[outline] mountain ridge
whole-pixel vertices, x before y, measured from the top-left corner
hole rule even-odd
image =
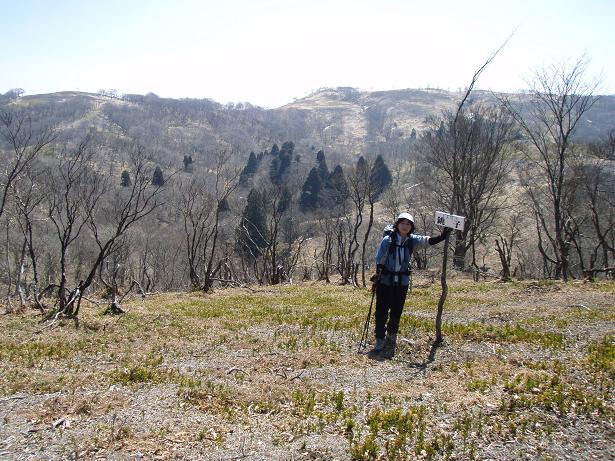
[[[68,138],[78,139],[90,129],[107,136],[118,136],[124,140],[152,146],[155,161],[176,163],[186,154],[229,150],[237,153],[238,163],[243,162],[251,151],[261,151],[291,139],[300,150],[309,151],[324,149],[333,162],[349,163],[358,155],[398,156],[408,151],[412,142],[426,128],[428,116],[437,116],[448,110],[453,110],[463,93],[437,89],[410,89],[364,91],[349,87],[323,88],[279,108],[267,109],[247,103],[231,103],[224,105],[211,99],[163,98],[151,93],[144,95],[127,94],[121,96],[111,92],[92,93],[77,91],[67,91],[11,98],[0,96],[0,107],[16,106],[28,110],[37,122],[59,125]],[[601,96],[578,127],[577,138],[595,142],[615,127],[615,95]],[[530,96],[525,93],[508,94],[477,90],[471,94],[470,103],[498,105],[497,96],[505,96],[521,102],[528,101]]]

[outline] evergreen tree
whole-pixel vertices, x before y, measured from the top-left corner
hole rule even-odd
[[[358,160],[357,161],[356,170],[357,168],[357,174],[359,175],[363,175],[367,172],[368,166],[367,162],[363,156],[360,156]]]
[[[227,198],[223,198],[219,203],[218,206],[218,210],[220,213],[224,213],[225,212],[230,211],[230,207]]]
[[[378,197],[392,182],[392,176],[382,156],[378,155],[371,170],[370,175],[370,183],[375,197]]]
[[[240,183],[244,185],[247,183],[248,179],[252,178],[256,172],[258,168],[258,161],[256,156],[254,152],[251,152],[247,163],[240,175]]]
[[[249,156],[248,161],[246,165],[245,170],[248,174],[252,175],[252,174],[256,173],[258,166],[258,160],[254,152],[252,151]]]
[[[286,153],[291,156],[293,155],[295,146],[293,142],[291,141],[288,141],[284,142],[280,151],[280,153]]]
[[[316,156],[317,162],[319,162],[325,161],[325,155],[323,150],[322,149],[317,152],[317,158]]]
[[[152,185],[158,186],[159,187],[163,186],[165,182],[161,168],[158,166],[156,166],[152,179]]]
[[[272,147],[271,152],[270,150],[270,155],[275,156],[277,156],[278,155],[280,150],[276,143]]]
[[[272,159],[270,166],[269,176],[272,183],[278,185],[281,181],[281,176],[279,171],[280,163],[280,158],[276,157]]]
[[[193,161],[191,155],[184,155],[183,161],[184,165],[184,171],[186,171],[187,172],[192,171],[192,165]]]
[[[328,186],[330,174],[328,168],[326,161],[325,155],[323,150],[319,150],[317,154],[318,170],[322,185]]]
[[[349,197],[349,192],[348,185],[345,178],[342,167],[338,164],[334,169],[329,178],[329,183],[331,187],[335,192],[335,201],[340,203],[345,201]]]
[[[266,218],[265,199],[261,193],[253,188],[248,195],[246,207],[244,208],[237,233],[237,241],[236,243],[238,252],[247,258],[251,259],[260,256],[266,245],[268,234]]]
[[[305,210],[316,209],[320,204],[320,193],[322,186],[318,170],[314,167],[310,172],[303,186],[300,201],[301,208]]]
[[[121,174],[121,180],[120,185],[123,187],[127,187],[132,185],[130,174],[127,170],[123,170]]]
[[[270,168],[270,178],[273,184],[280,185],[284,182],[284,177],[290,166],[294,150],[294,143],[288,141],[283,144],[278,156],[273,158]]]
[[[292,155],[292,151],[288,152],[289,151],[281,151],[280,155],[279,174],[280,177],[285,174],[289,167],[290,167]]]
[[[438,139],[442,139],[446,133],[446,128],[444,122],[445,121],[441,121],[438,129],[437,132]]]
[[[279,214],[283,213],[290,207],[292,199],[292,195],[287,187],[284,187],[282,190],[279,201],[278,200],[277,211]]]

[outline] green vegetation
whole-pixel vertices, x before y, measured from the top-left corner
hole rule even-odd
[[[508,411],[517,411],[521,409],[536,409],[540,408],[548,412],[552,412],[560,416],[565,415],[571,412],[588,415],[595,412],[605,415],[614,415],[613,410],[606,404],[604,400],[583,389],[574,386],[570,386],[563,382],[559,374],[552,375],[544,374],[528,374],[522,373],[504,385],[505,392],[509,394],[511,398],[502,398],[502,409]]]

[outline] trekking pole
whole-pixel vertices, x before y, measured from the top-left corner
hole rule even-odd
[[[376,292],[376,290],[372,290],[372,295],[370,304],[367,316],[362,335],[357,353],[360,353],[363,348],[367,345],[367,337],[369,333],[369,327],[371,316],[372,308]]]

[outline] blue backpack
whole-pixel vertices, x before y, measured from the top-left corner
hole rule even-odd
[[[403,245],[398,245],[393,242],[395,231],[393,224],[387,224],[384,229],[383,234],[383,238],[388,236],[390,238],[387,252],[384,260],[385,262],[390,254],[392,254],[396,247],[407,247],[411,256],[412,255],[413,245],[412,247],[413,241],[409,237]]]

